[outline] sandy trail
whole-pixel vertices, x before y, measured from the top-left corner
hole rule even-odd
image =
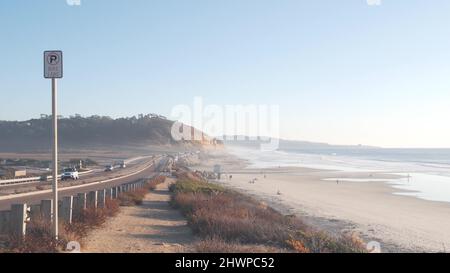
[[[180,212],[171,208],[169,204],[170,194],[168,187],[174,181],[167,178],[165,183],[158,185],[157,189],[146,196],[142,205],[135,207],[123,207],[118,215],[107,222],[104,227],[93,231],[84,241],[83,252],[92,253],[164,253],[189,252],[193,250],[193,245],[195,239],[185,219]]]

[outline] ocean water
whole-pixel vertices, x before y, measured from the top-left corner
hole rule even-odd
[[[342,176],[327,178],[331,181],[338,180],[364,183],[377,182],[386,183],[396,189],[395,194],[411,196],[432,201],[450,202],[450,149],[352,149],[314,149],[292,150],[275,151],[263,152],[257,149],[249,149],[234,146],[227,148],[231,153],[249,161],[251,168],[292,167],[296,166],[326,170],[333,170],[342,172]],[[396,179],[358,179],[345,177],[345,172],[374,172],[400,175],[404,178]]]

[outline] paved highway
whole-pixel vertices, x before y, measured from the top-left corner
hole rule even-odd
[[[163,157],[155,159],[155,164],[151,164],[152,160],[148,161],[146,165],[139,170],[137,170],[133,173],[128,172],[129,174],[100,181],[69,187],[61,188],[59,191],[59,197],[62,198],[65,196],[75,195],[79,193],[99,190],[132,182],[144,178],[152,177],[158,174],[163,169],[169,158]],[[39,204],[41,200],[51,199],[52,195],[50,190],[43,191],[38,191],[29,193],[4,196],[0,196],[0,210],[9,210],[12,204],[19,204],[23,203],[32,204]]]
[[[119,165],[114,166],[115,168],[114,172],[108,173],[104,172],[105,168],[100,168],[94,169],[88,172],[82,173],[79,174],[81,180],[77,183],[89,183],[94,182],[100,178],[104,178],[103,176],[109,177],[112,175],[119,176],[125,173],[130,173],[129,169],[138,167],[153,157],[150,156],[141,156],[139,157],[131,158],[124,161],[128,168],[124,169],[119,168]],[[0,184],[0,193],[5,190],[10,191],[39,186],[51,185],[51,178],[49,181],[41,182],[43,181],[27,182],[12,184]],[[65,182],[73,183],[73,181],[68,180]]]

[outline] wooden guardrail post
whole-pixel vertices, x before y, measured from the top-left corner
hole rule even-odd
[[[105,189],[97,191],[97,207],[99,208],[103,208],[105,207],[106,197],[106,190]]]
[[[60,212],[62,221],[63,221],[66,223],[71,224],[72,223],[73,213],[73,200],[74,200],[73,196],[66,196],[68,197],[63,197],[62,202],[62,204]]]
[[[41,209],[40,204],[36,204],[34,205],[30,205],[30,216],[32,220],[36,219],[41,217]]]
[[[87,208],[97,208],[97,191],[92,191],[88,193],[87,198]]]
[[[75,218],[80,217],[85,209],[86,209],[86,201],[87,197],[86,193],[78,193],[76,197],[75,199],[74,197],[74,208],[72,217]]]
[[[107,199],[111,200],[113,195],[112,192],[113,194],[113,188],[109,188],[105,190],[106,194],[105,199]]]
[[[10,219],[11,211],[0,211],[0,234],[8,234],[10,231]]]
[[[112,190],[112,199],[117,199],[118,197],[118,187],[113,187]]]
[[[42,199],[40,209],[41,207],[41,213],[42,219],[46,221],[51,222],[53,218],[52,216],[53,210],[53,200],[43,200]]]
[[[14,204],[11,206],[11,210],[10,221],[11,228],[10,230],[13,235],[17,236],[24,237],[26,233],[27,211],[27,205],[25,204]]]

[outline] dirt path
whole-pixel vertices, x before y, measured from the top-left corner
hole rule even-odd
[[[170,199],[170,193],[167,187],[174,181],[167,178],[165,183],[158,185],[157,189],[146,196],[142,205],[137,207],[122,207],[120,214],[109,220],[104,227],[93,231],[85,240],[83,252],[92,253],[162,253],[189,252],[193,250],[193,244],[195,239],[185,219],[178,211],[171,208],[168,202]]]

